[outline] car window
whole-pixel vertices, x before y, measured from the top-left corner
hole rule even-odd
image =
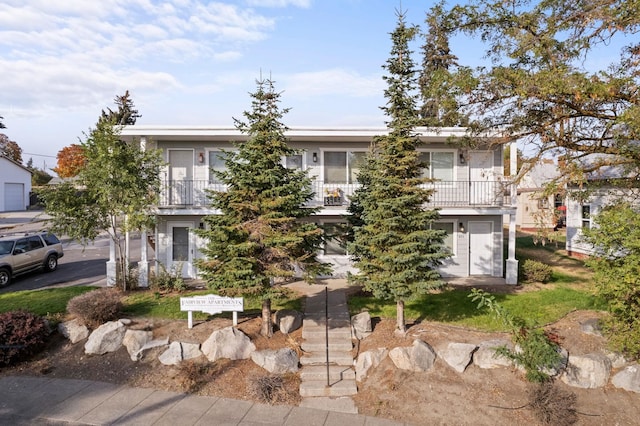
[[[3,241],[1,242],[0,243],[0,255],[5,255],[11,253],[14,242],[15,241]]]
[[[32,236],[28,238],[29,242],[29,250],[36,250],[41,248],[44,247],[42,240],[39,236]]]
[[[60,242],[58,238],[53,234],[47,233],[48,234],[43,234],[41,235],[47,245],[52,245],[59,244]]]
[[[29,251],[29,243],[27,238],[25,238],[17,240],[15,247],[14,252],[23,253]]]

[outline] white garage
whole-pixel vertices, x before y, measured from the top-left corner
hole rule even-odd
[[[22,211],[26,210],[29,204],[29,196],[31,189],[31,172],[25,167],[5,157],[0,156],[0,212],[9,211]]]

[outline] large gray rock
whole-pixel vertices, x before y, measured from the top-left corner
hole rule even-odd
[[[278,327],[280,331],[284,334],[288,334],[298,329],[302,326],[303,320],[303,313],[293,310],[280,310],[275,313],[274,317],[274,322]]]
[[[77,319],[76,319],[58,324],[58,331],[73,344],[85,339],[89,336],[89,332],[88,328]]]
[[[611,361],[603,354],[593,353],[584,355],[570,355],[567,367],[564,373],[560,378],[566,385],[582,388],[597,388],[605,386],[608,382],[611,371]]]
[[[436,358],[436,353],[428,344],[418,339],[415,339],[412,347],[396,347],[389,352],[389,356],[398,369],[420,372],[427,371],[432,368]]]
[[[243,359],[248,359],[255,350],[255,346],[246,335],[239,330],[233,327],[227,327],[213,332],[207,340],[202,344],[201,349],[202,353],[212,362],[222,358],[227,358],[232,360]]]
[[[163,365],[176,365],[185,360],[196,358],[202,355],[199,344],[173,341],[169,346],[168,349],[161,354],[158,359]]]
[[[361,381],[365,379],[370,369],[375,368],[379,365],[389,352],[386,348],[379,348],[360,353],[356,361],[355,366],[355,373],[357,381]]]
[[[467,367],[471,362],[474,351],[477,349],[477,345],[473,344],[452,342],[447,345],[438,351],[438,356],[444,360],[451,368],[460,373],[464,372]]]
[[[94,354],[101,355],[105,353],[117,351],[121,346],[126,332],[126,327],[121,321],[111,321],[102,325],[92,332],[84,346],[86,354]]]
[[[615,387],[624,389],[631,392],[640,393],[640,367],[637,363],[632,365],[628,366],[614,375],[611,381]]]
[[[612,367],[614,369],[618,369],[624,367],[627,363],[628,362],[624,356],[625,355],[623,355],[619,353],[610,351],[606,351],[605,354],[610,361],[611,361]]]
[[[152,341],[153,334],[151,331],[141,330],[134,330],[128,329],[125,333],[123,340],[123,345],[126,347],[132,361],[138,361],[140,357],[140,351],[151,339]]]
[[[508,358],[500,355],[496,353],[496,349],[500,347],[505,346],[509,348],[513,347],[512,343],[508,340],[498,339],[481,342],[473,355],[473,363],[478,367],[484,369],[491,369],[503,367],[509,367],[513,365],[513,362]]]
[[[369,336],[372,332],[372,322],[371,317],[369,312],[366,311],[355,315],[351,318],[352,330],[352,334],[356,339],[361,340]]]
[[[294,373],[298,371],[299,362],[299,358],[296,352],[290,348],[283,348],[278,350],[269,350],[255,351],[250,355],[253,362],[271,373],[275,374]]]

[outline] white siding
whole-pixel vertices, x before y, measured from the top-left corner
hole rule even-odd
[[[31,173],[26,169],[5,158],[0,157],[0,211],[25,210],[28,206],[29,195],[31,191]]]

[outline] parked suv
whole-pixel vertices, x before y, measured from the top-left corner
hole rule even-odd
[[[47,232],[37,232],[39,233],[16,234],[0,236],[0,287],[4,286],[9,284],[14,276],[18,275],[42,268],[48,272],[56,270],[58,265],[58,259],[63,257],[63,253],[62,244],[56,236]]]

